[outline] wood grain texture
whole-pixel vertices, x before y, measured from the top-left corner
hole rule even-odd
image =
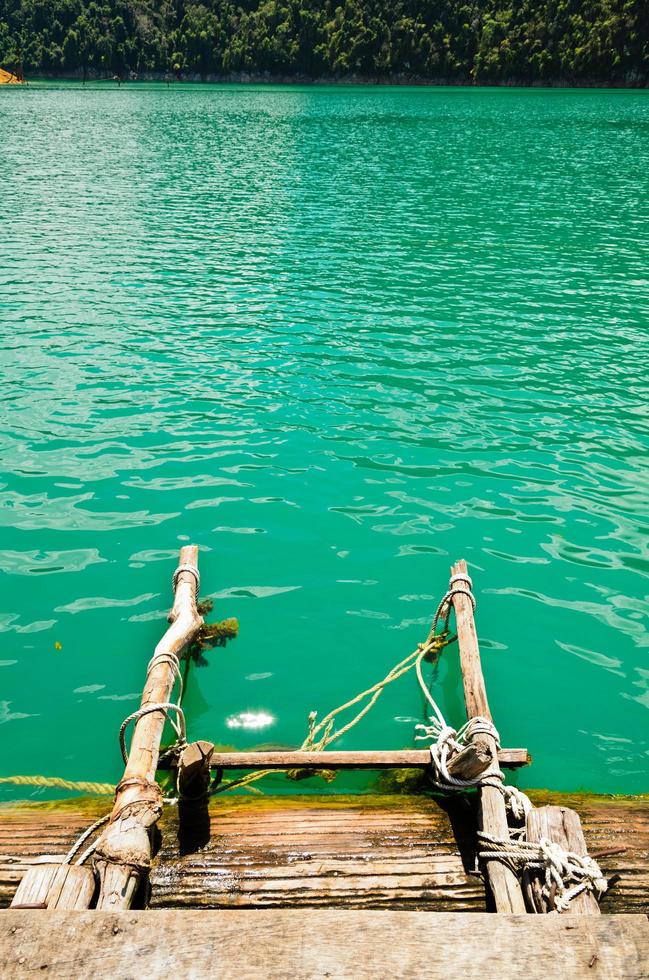
[[[0,974],[8,980],[36,975],[71,980],[93,976],[109,978],[157,977],[206,978],[292,978],[414,978],[480,980],[546,980],[559,977],[563,980],[641,980],[649,975],[649,927],[644,916],[559,917],[384,911],[263,910],[251,911],[129,911],[117,913],[9,910],[0,916]]]
[[[48,910],[52,909],[75,910],[86,910],[90,907],[95,891],[95,877],[91,867],[66,864],[60,866],[54,878],[46,900]]]
[[[486,771],[494,760],[493,749],[493,741],[479,735],[474,737],[468,745],[449,760],[447,767],[449,774],[456,778],[471,779]]]
[[[206,908],[322,907],[467,911],[485,910],[483,882],[467,871],[474,866],[475,812],[469,807],[444,812],[433,799],[421,796],[398,795],[250,797],[224,795],[210,801],[210,842],[196,853],[182,853],[176,809],[166,807],[161,822],[164,846],[155,858],[151,878],[153,907]],[[602,912],[649,912],[649,808],[646,801],[531,793],[532,801],[541,805],[552,801],[579,811],[589,852],[624,847],[626,852],[598,859],[607,877],[618,872],[622,880],[603,897]],[[105,798],[45,804],[16,804],[0,807],[0,906],[7,906],[31,861],[43,854],[64,855],[84,828],[106,811]],[[461,856],[452,826],[461,842]]]
[[[43,864],[27,868],[19,883],[12,900],[12,906],[17,908],[26,907],[47,907],[47,897],[55,877],[61,866],[60,864]]]
[[[491,719],[481,662],[472,604],[468,596],[460,593],[453,596],[452,601],[454,606],[466,710],[468,719],[479,716]],[[508,866],[497,860],[485,860],[484,864],[497,912],[525,913],[525,903],[520,883],[516,875]],[[498,839],[509,839],[509,833],[504,798],[499,788],[492,786],[483,786],[479,792],[479,828]],[[494,759],[485,771],[485,775],[498,771],[496,739],[489,735],[484,735],[480,738]],[[467,575],[467,564],[463,559],[455,563],[451,570],[452,576]]]
[[[214,752],[211,757],[210,765],[212,769],[235,770],[306,768],[381,770],[405,767],[426,769],[430,768],[430,750],[339,751],[305,752],[295,751],[223,752]],[[530,756],[526,748],[505,748],[498,751],[498,759],[501,767],[515,769],[529,764]],[[169,763],[164,760],[159,769],[168,768]]]
[[[558,844],[566,850],[582,856],[588,853],[579,815],[574,809],[561,806],[546,806],[535,808],[528,814],[526,824],[527,840],[537,842],[542,838],[546,838]],[[599,903],[592,891],[586,891],[571,900],[567,912],[573,914],[598,915],[600,911]]]

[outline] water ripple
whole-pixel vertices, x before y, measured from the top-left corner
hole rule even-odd
[[[2,158],[21,162],[0,172],[0,335],[3,347],[0,422],[1,629],[6,657],[0,722],[11,725],[15,768],[40,771],[43,745],[75,726],[92,732],[93,756],[81,744],[50,764],[64,776],[117,780],[116,728],[142,685],[143,671],[162,629],[177,548],[189,539],[200,543],[202,579],[220,614],[240,616],[241,636],[191,677],[187,703],[191,734],[246,747],[254,737],[252,718],[272,719],[279,742],[300,744],[309,710],[326,711],[380,676],[424,637],[451,559],[465,555],[475,575],[485,667],[492,707],[504,740],[529,746],[536,759],[528,783],[618,791],[646,789],[647,673],[641,659],[648,642],[647,363],[649,308],[649,154],[646,92],[247,88],[35,84],[0,101]],[[404,681],[340,747],[409,746],[421,706],[415,687]],[[448,712],[462,722],[458,666],[451,652],[440,667],[440,694]],[[249,702],[252,680],[263,680],[264,706]],[[547,741],[546,715],[566,719]]]

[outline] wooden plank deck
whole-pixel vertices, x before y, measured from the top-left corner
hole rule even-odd
[[[248,978],[409,978],[481,980],[547,980],[552,977],[564,980],[639,980],[649,977],[649,926],[644,915],[587,916],[530,916],[384,911],[255,910],[81,912],[8,910],[0,913],[0,975],[6,980],[37,975],[69,980],[93,976],[101,978],[211,978],[241,980]]]
[[[477,912],[486,910],[483,882],[473,874],[474,813],[457,798],[449,816],[433,799],[419,795],[391,795],[255,797],[221,796],[212,800],[207,818],[211,840],[205,846],[179,832],[177,808],[166,808],[160,824],[163,844],[155,859],[151,877],[151,908],[197,908],[326,908]],[[555,794],[531,793],[535,803],[555,802],[579,810],[589,851],[626,848],[626,852],[599,859],[606,875],[621,874],[621,880],[602,900],[603,913],[649,912],[649,809],[645,801]],[[111,808],[107,798],[43,804],[16,804],[0,807],[0,906],[8,906],[29,860],[45,854],[64,854],[86,826]]]

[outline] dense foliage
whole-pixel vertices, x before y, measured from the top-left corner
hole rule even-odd
[[[0,65],[33,74],[180,72],[221,75],[243,72],[279,75],[389,77],[398,74],[434,79],[490,81],[594,80],[643,83],[649,76],[649,3],[645,0],[199,0],[0,0]]]

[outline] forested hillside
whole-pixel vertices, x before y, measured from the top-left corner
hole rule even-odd
[[[619,84],[646,84],[649,74],[649,2],[641,0],[373,0],[157,0],[0,0],[0,66],[29,74],[118,74],[156,72],[177,74],[222,75],[244,72],[277,76],[339,77],[352,75],[379,78],[395,76],[477,82],[520,81],[607,82]]]

